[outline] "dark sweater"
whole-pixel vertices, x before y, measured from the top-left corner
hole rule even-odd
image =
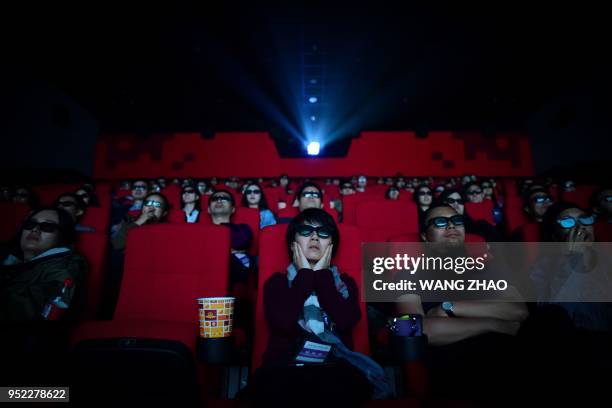
[[[346,346],[352,349],[352,331],[361,317],[357,287],[355,281],[346,274],[342,274],[341,278],[348,288],[349,295],[347,299],[343,298],[336,288],[332,273],[329,269],[314,271],[310,269],[300,269],[289,288],[287,273],[276,273],[265,282],[263,294],[264,312],[269,328],[269,335],[268,346],[264,356],[264,364],[283,364],[291,362],[296,355],[305,338],[310,335],[301,328],[298,322],[302,317],[305,300],[315,291],[321,307],[328,315],[335,326],[335,331]]]

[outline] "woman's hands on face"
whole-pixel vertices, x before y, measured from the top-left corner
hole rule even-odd
[[[320,260],[316,263],[313,269],[315,271],[323,269],[329,269],[331,260],[331,256],[333,247],[333,244],[330,244],[326,249],[323,254],[323,255]]]
[[[297,269],[308,269],[310,268],[310,264],[308,260],[303,252],[301,248],[297,243],[298,242],[293,242],[292,246],[293,258],[293,262]]]

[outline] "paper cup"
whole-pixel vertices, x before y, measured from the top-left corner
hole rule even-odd
[[[232,333],[235,297],[212,297],[210,298],[197,298],[199,310],[199,317],[200,337],[205,338],[218,338],[229,337]]]

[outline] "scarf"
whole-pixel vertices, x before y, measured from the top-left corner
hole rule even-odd
[[[319,339],[325,343],[333,346],[332,351],[334,356],[347,362],[362,372],[374,388],[373,399],[383,399],[392,395],[391,388],[385,377],[383,368],[377,363],[369,357],[361,353],[352,351],[342,343],[342,340],[332,331],[324,327],[327,321],[329,327],[333,326],[324,310],[320,306],[316,293],[314,291],[306,300],[304,304],[303,317],[298,323],[305,331],[315,334]],[[349,296],[348,289],[345,283],[341,280],[339,272],[335,266],[331,266],[330,270],[332,274],[336,288],[341,295],[346,300]],[[292,262],[287,268],[289,288],[297,275],[297,271]]]

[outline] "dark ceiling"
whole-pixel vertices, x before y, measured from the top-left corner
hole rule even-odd
[[[10,69],[8,75],[46,81],[72,97],[95,117],[105,132],[136,131],[141,132],[247,130],[271,130],[277,135],[288,134],[286,122],[299,129],[300,111],[290,104],[299,104],[303,95],[294,95],[289,90],[303,79],[302,55],[314,45],[325,55],[327,95],[334,95],[334,106],[321,105],[322,115],[336,115],[335,121],[350,123],[340,132],[349,137],[362,129],[523,129],[531,115],[556,98],[588,96],[607,118],[606,103],[611,88],[607,58],[610,25],[594,11],[586,17],[572,9],[557,9],[538,14],[532,9],[474,13],[464,10],[427,12],[395,6],[375,7],[303,5],[283,8],[230,2],[221,10],[201,2],[199,7],[143,8],[120,6],[101,9],[69,9],[23,10],[6,16],[2,31],[3,52]],[[572,115],[572,106],[559,113],[561,120]]]

